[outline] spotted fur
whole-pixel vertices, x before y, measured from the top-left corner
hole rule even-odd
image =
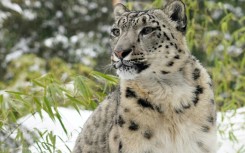
[[[216,153],[216,116],[214,98],[212,87],[211,79],[206,71],[196,58],[191,55],[186,44],[185,36],[187,21],[185,13],[185,6],[181,1],[175,0],[164,7],[164,9],[155,9],[143,11],[130,11],[120,3],[114,9],[115,21],[111,29],[112,65],[115,67],[120,78],[120,88],[106,98],[94,112],[88,120],[78,138],[73,152],[76,153]]]

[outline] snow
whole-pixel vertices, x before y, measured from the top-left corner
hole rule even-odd
[[[53,38],[48,38],[44,40],[44,45],[47,47],[51,48],[53,45]]]
[[[76,110],[68,108],[57,108],[62,118],[62,121],[64,124],[68,134],[65,133],[61,125],[57,119],[51,120],[47,113],[44,111],[42,111],[43,119],[37,114],[33,115],[28,115],[18,120],[18,123],[21,124],[29,129],[37,129],[42,132],[47,131],[51,132],[57,136],[56,148],[61,150],[64,153],[68,153],[70,152],[68,148],[72,149],[75,143],[75,141],[83,125],[88,118],[92,112],[86,110],[82,110],[78,113]],[[245,151],[245,107],[239,109],[235,111],[229,111],[225,113],[217,113],[218,129],[219,127],[218,137],[219,149],[217,153],[234,153],[241,152]],[[37,146],[36,144],[29,148],[34,153],[40,152],[37,150]],[[229,136],[233,136],[231,131],[234,131],[233,141],[230,140]]]
[[[22,11],[21,7],[17,4],[11,2],[11,0],[2,0],[1,2],[3,6],[12,10],[19,13],[22,13]]]
[[[29,9],[23,10],[23,13],[22,14],[25,19],[29,20],[33,20],[37,17],[37,13],[36,13],[33,11]]]
[[[63,12],[61,11],[57,11],[56,14],[57,19],[58,18],[62,18],[63,16]]]
[[[20,57],[23,53],[23,51],[21,50],[16,50],[15,52],[9,53],[6,57],[5,61],[8,62],[9,62]]]
[[[3,99],[7,99],[11,96],[4,90],[0,90],[0,95],[4,96],[3,97]],[[7,104],[6,102],[5,104]],[[3,104],[4,104],[4,103],[3,102]],[[4,106],[4,108],[5,108],[5,107]]]
[[[69,46],[68,39],[65,35],[59,34],[58,33],[55,37],[51,37],[44,40],[44,44],[45,46],[50,48],[54,46],[54,45],[61,44],[66,48]],[[64,33],[64,29],[65,31],[64,27],[60,26],[58,27],[60,28],[58,28],[60,32]]]
[[[243,108],[241,108],[235,111],[229,111],[225,113],[218,113],[217,119],[219,128],[219,133],[218,138],[220,147],[218,153],[237,153],[239,149],[241,153],[242,152],[245,152],[245,107]],[[230,141],[229,137],[230,135],[231,139],[233,134],[235,136],[233,142]]]
[[[242,8],[240,7],[235,7],[230,4],[226,3],[225,5],[224,3],[224,8],[232,12],[239,17],[243,17],[244,16],[242,10]]]
[[[243,52],[243,49],[233,45],[231,47],[230,45],[227,49],[228,54],[233,56],[236,57],[240,56]]]
[[[85,111],[87,110],[80,111],[80,115],[76,110],[72,109],[66,108],[58,108],[58,110],[62,118],[62,121],[65,126],[67,130],[67,134],[66,134],[61,125],[58,119],[52,120],[45,111],[42,111],[42,119],[39,114],[32,115],[28,115],[18,120],[18,123],[21,124],[31,130],[36,129],[37,129],[42,132],[48,131],[54,133],[52,134],[57,136],[57,138],[56,147],[62,151],[62,153],[70,153],[69,149],[64,145],[66,145],[71,149],[73,148],[76,138],[81,130],[82,126],[90,115],[92,111]],[[34,145],[30,147],[30,149],[33,153],[37,153],[40,151],[36,148],[38,148],[36,144],[34,144]]]
[[[14,48],[13,46],[9,54],[7,54],[5,61],[7,63],[13,60],[18,58],[24,53],[28,52],[31,49],[28,47],[31,40],[30,38],[26,39],[27,38],[21,38],[19,42],[15,44]]]
[[[9,17],[11,14],[8,12],[4,12],[0,10],[0,28],[2,28],[2,25],[5,19]],[[1,35],[2,35],[2,34],[1,33]]]

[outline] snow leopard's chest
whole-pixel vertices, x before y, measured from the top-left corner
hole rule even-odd
[[[166,153],[200,153],[204,150],[200,150],[201,141],[203,134],[200,129],[199,124],[196,120],[199,120],[198,117],[192,117],[192,113],[195,109],[193,102],[195,95],[195,87],[193,87],[186,82],[183,81],[178,85],[155,82],[147,83],[148,82],[135,83],[127,82],[121,83],[120,98],[120,102],[118,109],[115,126],[112,131],[113,135],[117,135],[117,144],[115,149],[120,151],[123,153]]]

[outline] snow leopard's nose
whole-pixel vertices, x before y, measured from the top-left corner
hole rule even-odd
[[[124,58],[132,52],[132,49],[127,49],[125,50],[115,50],[114,52],[116,56],[120,59],[123,59]]]

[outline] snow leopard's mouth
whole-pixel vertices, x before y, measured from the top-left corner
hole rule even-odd
[[[133,67],[134,64],[133,63],[126,60],[119,60],[118,62],[114,63],[114,67],[117,69],[121,68],[125,67],[123,68],[129,67],[127,68]]]
[[[148,68],[151,65],[146,63],[147,62],[142,62],[137,59],[138,60],[120,60],[116,62],[113,63],[113,66],[120,71],[129,71],[130,69],[133,70],[133,69],[136,70],[137,73],[139,73],[144,70]]]

